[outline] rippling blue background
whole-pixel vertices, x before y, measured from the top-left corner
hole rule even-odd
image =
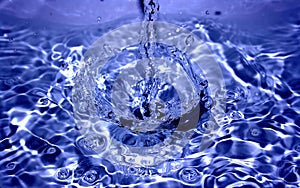
[[[89,0],[85,1],[33,0],[0,0],[0,179],[0,187],[102,187],[183,187],[248,187],[300,187],[300,127],[300,3],[295,0],[239,0],[228,1],[222,0],[179,1],[163,0],[159,1],[161,7],[159,20],[177,24],[191,31],[205,41],[219,58],[219,63],[224,75],[227,90],[226,95],[226,114],[220,119],[222,131],[207,150],[193,158],[168,161],[162,165],[146,168],[138,168],[112,165],[109,161],[88,155],[89,149],[79,138],[80,134],[75,125],[71,100],[72,81],[79,62],[83,60],[83,55],[90,45],[103,34],[124,24],[143,20],[140,4],[136,1]]]

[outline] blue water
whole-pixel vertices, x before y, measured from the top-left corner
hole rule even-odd
[[[107,125],[112,139],[123,146],[113,158],[102,156],[94,149],[105,142],[107,138],[92,135],[86,139],[74,116],[73,89],[86,53],[94,42],[102,35],[129,23],[138,21],[130,17],[106,22],[99,17],[94,18],[94,24],[80,25],[66,24],[37,20],[4,14],[0,15],[0,183],[0,188],[15,187],[138,187],[165,188],[195,187],[199,188],[222,187],[266,187],[300,187],[300,114],[300,5],[291,3],[279,8],[270,2],[269,9],[257,11],[265,13],[264,17],[238,12],[232,18],[222,11],[210,10],[200,14],[183,14],[161,15],[156,19],[181,26],[199,37],[214,55],[223,75],[226,89],[222,95],[226,105],[225,112],[214,118],[215,122],[208,121],[215,99],[210,97],[210,83],[205,82],[205,71],[190,66],[188,56],[179,50],[162,44],[145,44],[117,50],[115,56],[107,61],[99,77],[106,75],[101,86],[94,85],[96,110],[101,120],[106,121],[101,126]],[[186,109],[181,106],[180,90],[176,90],[175,86],[165,80],[152,77],[137,82],[129,87],[131,91],[127,111],[112,112],[113,105],[110,96],[113,84],[116,80],[121,68],[134,60],[153,57],[168,60],[186,72],[200,97],[198,104],[201,110],[196,117],[192,114],[187,119],[197,119],[197,125],[188,139],[183,133],[174,136],[181,114]],[[160,161],[151,165],[136,165],[118,157],[128,155],[125,149],[148,148],[165,142],[172,135],[181,141],[171,152],[161,156]],[[155,100],[163,107],[159,109],[163,115],[152,114],[150,103]],[[214,128],[217,121],[219,131],[210,139],[204,136]],[[199,144],[211,140],[202,150]],[[135,119],[134,123],[126,121],[127,116]],[[157,119],[154,123],[149,120],[151,117]],[[189,46],[190,38],[184,45]],[[116,115],[125,116],[118,119]]]

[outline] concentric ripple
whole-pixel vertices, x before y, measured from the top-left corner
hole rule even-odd
[[[204,112],[214,115],[224,112],[224,102],[216,97],[216,91],[221,92],[224,88],[224,83],[221,72],[213,56],[205,45],[189,32],[171,24],[157,22],[159,23],[154,23],[158,37],[145,44],[142,53],[137,39],[140,33],[136,33],[142,25],[138,23],[123,26],[101,37],[85,54],[85,63],[75,79],[75,86],[73,90],[73,97],[75,117],[83,135],[87,137],[91,134],[105,134],[109,143],[104,153],[100,151],[101,156],[120,164],[143,166],[153,166],[169,159],[180,157],[182,151],[197,128]],[[208,93],[215,99],[213,108],[209,99]],[[112,38],[117,38],[113,41],[108,40]],[[209,93],[206,89],[209,84]]]

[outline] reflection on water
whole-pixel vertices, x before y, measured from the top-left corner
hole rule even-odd
[[[206,43],[216,56],[223,73],[227,91],[223,94],[226,100],[226,113],[215,119],[221,127],[221,131],[205,151],[200,152],[197,143],[205,139],[202,133],[214,128],[213,122],[203,122],[194,130],[196,134],[180,152],[181,156],[154,166],[140,167],[113,164],[95,154],[92,148],[104,144],[101,139],[96,142],[82,139],[74,120],[72,97],[73,80],[87,50],[101,35],[130,21],[99,23],[96,17],[94,26],[63,26],[47,24],[38,25],[21,19],[10,21],[9,17],[0,16],[0,58],[1,62],[0,79],[0,126],[0,173],[2,187],[61,187],[67,185],[81,187],[94,186],[112,187],[116,185],[122,187],[147,185],[153,187],[297,187],[299,183],[299,154],[300,150],[299,127],[300,93],[299,84],[300,80],[298,63],[300,56],[300,14],[293,8],[282,10],[281,14],[290,13],[285,23],[264,26],[260,24],[252,29],[240,29],[203,16],[195,17],[173,16],[172,19],[162,16],[160,21],[169,21],[190,30]],[[132,107],[131,111],[138,110],[135,115],[147,119],[147,105],[142,106],[142,101],[138,101],[144,109]],[[149,80],[144,84],[157,83],[156,87],[165,83]],[[135,85],[135,90],[144,91],[141,85]],[[205,100],[209,104],[214,105],[214,98]],[[140,98],[141,91],[135,95]]]

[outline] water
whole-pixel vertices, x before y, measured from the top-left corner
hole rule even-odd
[[[299,187],[299,154],[300,150],[299,127],[299,73],[300,21],[299,6],[291,1],[280,5],[281,1],[265,2],[259,5],[246,1],[244,5],[235,2],[229,6],[222,3],[219,7],[232,7],[225,10],[203,6],[201,13],[169,11],[173,14],[165,14],[168,10],[164,1],[153,1],[155,5],[140,4],[140,21],[147,20],[139,26],[145,29],[139,31],[131,30],[127,24],[138,22],[131,17],[105,22],[106,17],[98,12],[91,20],[93,24],[79,25],[44,22],[10,16],[2,14],[0,18],[0,57],[2,66],[0,72],[0,125],[0,167],[1,187],[168,187]],[[204,46],[210,50],[208,62],[216,63],[222,72],[222,79],[216,79],[217,72],[209,77],[214,67],[193,65],[189,51],[199,40],[204,42]],[[121,36],[115,36],[114,42],[100,45],[104,64],[88,60],[92,45],[103,35],[121,27],[129,29]],[[159,27],[148,22],[161,21],[181,26],[192,34],[183,37],[176,45],[167,45],[168,38],[174,36],[165,36],[163,41],[157,42],[162,36],[163,31],[173,30],[173,26]],[[78,122],[76,97],[89,91],[94,94],[82,99],[88,103],[79,103],[84,111],[91,112],[90,116],[80,116],[81,119],[92,121],[92,135],[87,121]],[[137,43],[122,49],[121,44],[128,42],[124,36],[135,32],[138,33]],[[226,89],[218,91],[214,86],[224,81]],[[97,73],[90,73],[90,69],[101,66]],[[246,9],[250,12],[255,10],[258,15],[246,14]],[[226,106],[223,113],[221,108],[223,100]],[[247,7],[244,12],[235,7]],[[75,86],[78,82],[83,83],[82,87]],[[8,4],[0,2],[0,7]],[[238,11],[231,14],[229,10]],[[85,70],[91,74],[84,75]],[[84,87],[91,88],[85,92]],[[97,121],[90,117],[98,117]],[[16,17],[22,12],[16,12]]]

